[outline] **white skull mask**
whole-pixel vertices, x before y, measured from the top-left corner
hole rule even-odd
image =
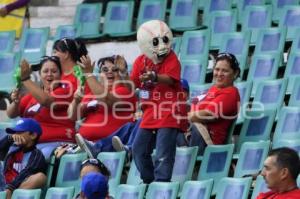
[[[171,31],[167,25],[162,21],[158,20],[153,20],[143,23],[139,28],[137,34],[137,40],[139,47],[143,54],[144,54],[156,64],[162,62],[164,58],[168,55],[171,49],[171,47],[173,36]]]

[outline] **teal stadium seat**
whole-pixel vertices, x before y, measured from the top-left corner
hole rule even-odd
[[[251,39],[250,41],[251,45],[255,45],[258,37],[259,31],[263,28],[267,28],[271,27],[272,18],[272,14],[271,5],[262,5],[260,6],[247,6],[242,17],[242,21],[241,26],[242,24],[242,30],[240,31],[251,31]]]
[[[251,197],[251,199],[256,199],[256,197],[257,197],[259,193],[263,192],[267,192],[270,190],[267,187],[267,186],[263,177],[264,176],[258,175],[260,176],[257,176],[255,184]]]
[[[245,112],[248,108],[249,104],[249,101],[251,93],[253,82],[251,81],[241,81],[243,82],[239,82],[235,83],[235,85],[238,89],[240,97],[240,108],[238,116],[236,123],[239,124],[241,124],[244,120]]]
[[[186,79],[189,83],[190,87],[192,85],[201,85],[205,83],[206,71],[208,62],[207,57],[202,57],[201,59],[195,60],[181,60],[181,78]]]
[[[136,34],[136,32],[132,30],[133,19],[133,15],[134,5],[135,7],[134,1],[109,1],[107,5],[105,16],[105,20],[103,26],[103,33],[109,36],[110,37],[114,37],[131,36],[135,34]]]
[[[198,25],[198,0],[173,0],[172,2],[168,24],[171,29],[177,31],[181,31],[194,30],[199,28],[202,27]]]
[[[240,78],[237,80],[241,80],[243,78],[244,70],[249,67],[247,65],[247,60],[251,35],[251,31],[246,31],[242,32],[238,32],[224,33],[221,41],[220,42],[220,47],[219,52],[227,52],[235,55],[239,63],[239,66],[241,70]]]
[[[221,40],[222,42],[225,33],[234,32],[236,31],[237,27],[237,15],[236,10],[228,10],[224,11],[215,11],[210,13],[210,22],[211,36],[210,49],[215,50],[220,48]]]
[[[251,96],[255,96],[254,95],[257,91],[257,90],[258,85],[260,85],[262,81],[276,79],[278,70],[279,68],[279,59],[280,55],[277,53],[270,53],[266,54],[255,54],[252,58],[248,74],[247,81],[253,81],[253,84],[251,92]]]
[[[282,107],[280,111],[279,116],[275,130],[273,137],[273,145],[277,146],[277,143],[284,139],[293,140],[299,139],[300,137],[300,125],[299,127],[300,119],[300,110],[299,106],[297,107]]]
[[[290,53],[296,52],[300,50],[300,34],[296,34],[293,39]],[[300,30],[300,28],[299,28],[295,31],[298,33]]]
[[[171,47],[172,49],[179,58],[180,48],[182,39],[181,35],[180,37],[173,37],[173,39]]]
[[[299,4],[299,0],[272,0],[271,5],[272,3],[273,9],[272,8],[273,12],[272,20],[274,23],[278,23],[280,19],[282,16],[283,11],[285,6],[293,5],[297,5]]]
[[[245,112],[245,119],[242,125],[239,137],[236,146],[236,152],[239,153],[243,143],[248,142],[255,142],[265,140],[270,140],[270,136],[275,118],[276,114],[276,109],[253,110],[252,110],[250,109],[246,111]]]
[[[292,91],[290,96],[289,103],[289,104],[287,105],[292,106],[300,107],[300,77],[296,77],[295,80]],[[290,80],[292,80],[291,78]]]
[[[16,86],[16,82],[17,83],[14,77],[14,74],[16,70],[19,65],[19,57],[12,53],[0,53],[0,83],[1,87],[0,88],[0,92],[10,93]]]
[[[299,82],[300,72],[300,51],[296,50],[295,51],[291,51],[291,52],[288,57],[288,60],[286,65],[284,74],[284,78],[288,79],[287,95],[288,94],[292,94],[292,89],[293,91],[294,86],[297,82],[297,79]]]
[[[100,37],[104,35],[101,32],[100,22],[102,10],[102,3],[96,3],[88,4],[82,3],[84,4],[78,4],[76,8],[76,13],[74,19],[74,25],[76,29],[76,36],[81,38],[88,39],[92,39]]]
[[[213,84],[211,83],[207,84],[199,85],[193,85],[193,83],[190,87],[190,100],[192,100],[197,97],[198,99],[204,97],[206,93],[207,93],[209,89]]]
[[[0,198],[2,199],[6,199],[6,191],[0,191]]]
[[[299,157],[300,155],[300,138],[296,138],[294,139],[283,139],[279,140],[274,143],[273,148],[274,149],[281,147],[287,147],[292,149],[298,152]]]
[[[216,195],[216,199],[247,199],[249,193],[252,180],[250,177],[246,178],[232,178],[226,177],[221,179],[218,187],[218,191]]]
[[[207,179],[209,180],[195,181],[186,181],[184,184],[182,192],[180,199],[189,199],[193,198],[198,199],[210,199],[211,192],[213,185],[213,180],[211,179]]]
[[[257,175],[263,167],[264,160],[265,160],[269,151],[270,147],[270,141],[259,141],[257,142],[244,142],[242,145],[241,149],[237,163],[234,173],[234,178],[239,178],[244,177],[248,175]]]
[[[76,27],[73,25],[61,25],[57,27],[55,36],[54,37],[54,41],[55,41],[59,40],[63,38],[67,38],[74,39],[76,36]]]
[[[229,10],[231,9],[232,1],[233,0],[206,0],[204,4],[203,18],[202,19],[203,24],[209,27],[210,25],[210,16],[212,12],[217,11],[224,11]]]
[[[110,171],[111,175],[109,179],[109,192],[110,196],[114,197],[117,191],[117,188],[120,183],[122,173],[124,165],[126,153],[125,151],[120,151],[122,152],[103,152],[99,153],[97,157]]]
[[[287,30],[286,41],[292,41],[294,37],[298,35],[300,33],[296,31],[300,28],[300,5],[295,5],[297,6],[286,6],[283,8],[282,15],[280,18],[279,23],[279,27],[288,29]]]
[[[14,31],[0,31],[0,53],[6,53],[13,52],[14,44],[16,36],[16,32]]]
[[[254,5],[258,6],[267,4],[266,3],[266,0],[237,0],[237,4],[238,14],[239,12],[238,17],[238,22],[241,23],[242,23],[242,20],[245,13],[245,9],[249,6],[256,6]]]
[[[133,185],[137,185],[142,183],[143,182],[141,178],[140,177],[140,173],[137,168],[134,161],[131,161],[131,162],[127,178],[127,180],[126,184]]]
[[[49,187],[46,193],[45,199],[72,199],[74,194],[74,187],[51,187],[50,189]]]
[[[205,150],[201,163],[200,168],[198,174],[197,180],[205,180],[212,179],[214,180],[213,193],[214,194],[216,193],[217,189],[217,187],[221,178],[229,176],[228,175],[230,166],[233,154],[234,146],[233,144],[229,144],[225,145],[208,145]]]
[[[177,182],[151,182],[153,183],[149,184],[148,190],[146,194],[146,199],[163,199],[161,198],[170,199],[176,199],[179,188],[179,183]]]
[[[146,185],[142,184],[138,185],[136,185],[120,184],[117,189],[117,191],[115,199],[144,199],[145,189],[146,189]]]
[[[137,29],[142,24],[147,21],[156,19],[158,20],[165,21],[166,10],[167,4],[167,0],[142,0],[140,3],[140,5],[137,20]]]
[[[180,51],[180,60],[198,60],[202,58],[200,57],[208,57],[209,48],[210,40],[210,31],[209,29],[206,29],[202,30],[190,31],[186,31],[183,33]]]
[[[41,189],[17,189],[15,190],[14,190],[12,195],[12,199],[40,199],[41,193]]]
[[[48,27],[45,27],[41,28],[28,28],[23,31],[22,36],[20,42],[20,51],[22,59],[26,59],[28,62],[33,63],[37,63],[39,62],[41,57],[45,55],[46,55],[46,51],[47,41],[48,41],[50,28]]]
[[[55,186],[58,187],[69,187],[73,186],[75,189],[75,193],[78,193],[80,190],[80,175],[81,165],[82,161],[86,159],[88,154],[84,153],[79,153],[77,154],[66,154],[61,157],[60,163],[58,169]]]

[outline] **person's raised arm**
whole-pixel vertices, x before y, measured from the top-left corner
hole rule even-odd
[[[84,117],[83,106],[84,105],[80,103],[82,99],[83,95],[83,88],[79,86],[74,94],[73,100],[72,101],[68,108],[68,116],[71,120],[75,121]]]
[[[14,89],[12,92],[10,97],[12,102],[11,102],[7,108],[6,112],[8,117],[10,118],[14,118],[19,116],[20,112],[19,106],[20,102],[20,96],[19,89]]]

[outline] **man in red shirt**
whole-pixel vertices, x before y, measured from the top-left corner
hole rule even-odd
[[[271,151],[268,156],[264,163],[264,167],[261,174],[264,178],[266,182],[267,186],[271,191],[264,193],[260,193],[256,199],[300,199],[300,190],[297,186],[296,180],[299,174],[300,170],[300,160],[297,152],[289,148],[284,147],[282,148],[278,148]]]

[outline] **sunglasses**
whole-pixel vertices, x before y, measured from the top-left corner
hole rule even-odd
[[[62,38],[61,40],[65,45],[67,49],[70,49],[67,41],[67,38]]]
[[[108,73],[110,69],[112,73],[113,72],[118,72],[119,70],[120,69],[116,66],[111,67],[111,70],[110,67],[104,66],[101,67],[101,72],[107,73],[107,71]]]
[[[91,165],[96,166],[101,170],[106,167],[105,166],[100,160],[93,158],[89,158],[91,159],[87,159],[82,162],[81,167],[82,168],[87,165]]]
[[[58,62],[60,61],[58,56],[44,56],[41,58],[41,62],[48,60]]]

